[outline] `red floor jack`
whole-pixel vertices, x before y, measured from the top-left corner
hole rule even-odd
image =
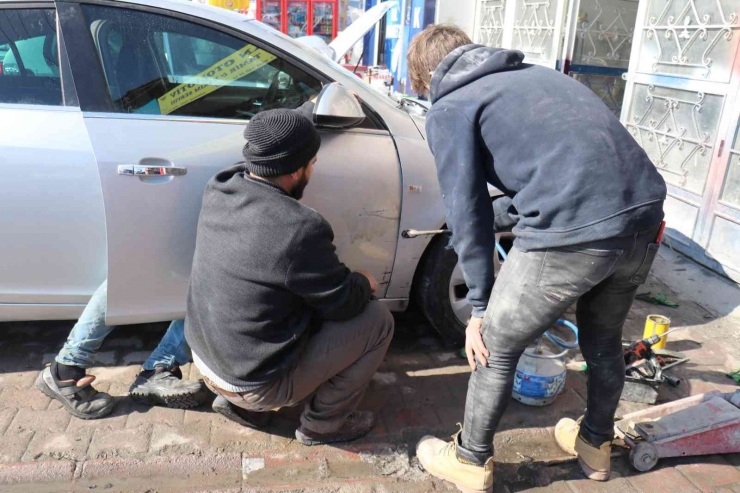
[[[615,424],[615,432],[630,448],[630,463],[636,470],[644,472],[653,468],[660,458],[732,453],[740,453],[740,389],[733,393],[709,392],[625,415],[622,420]]]

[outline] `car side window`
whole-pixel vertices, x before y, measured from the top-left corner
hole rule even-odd
[[[51,105],[63,105],[56,28],[56,18],[54,9],[0,9],[0,103]]]
[[[321,82],[269,51],[214,29],[164,15],[135,10],[86,4],[82,6],[102,65],[110,96],[117,112],[135,114],[175,115],[248,120],[260,111],[277,108],[296,108],[319,93],[322,87]]]

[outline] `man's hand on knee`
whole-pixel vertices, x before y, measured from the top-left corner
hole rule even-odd
[[[471,318],[466,329],[466,337],[465,350],[469,364],[472,370],[475,371],[477,366],[475,361],[476,357],[483,367],[487,367],[487,359],[490,354],[485,345],[481,334],[483,319],[476,317],[471,317]]]

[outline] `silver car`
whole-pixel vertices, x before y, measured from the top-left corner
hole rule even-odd
[[[183,318],[202,192],[207,181],[219,170],[241,160],[244,124],[258,111],[282,107],[294,108],[318,95],[317,116],[324,123],[319,161],[304,200],[332,223],[339,256],[350,268],[370,271],[382,284],[378,295],[393,311],[405,310],[414,296],[434,327],[448,337],[459,340],[471,308],[465,303],[466,288],[453,251],[446,249],[447,237],[409,234],[409,230],[443,230],[446,219],[432,156],[425,141],[423,111],[409,111],[416,104],[397,101],[378,92],[320,52],[239,14],[194,3],[164,0],[54,2],[42,0],[0,0],[0,125],[0,321],[76,318],[97,286],[108,278],[108,324],[130,324]]]

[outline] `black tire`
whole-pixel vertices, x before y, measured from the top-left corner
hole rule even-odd
[[[413,296],[420,310],[435,330],[448,342],[458,345],[464,344],[465,325],[458,318],[453,311],[449,294],[449,285],[452,274],[457,264],[458,258],[453,249],[447,249],[446,246],[449,240],[448,236],[440,236],[432,240],[417,270],[414,282],[414,289]]]
[[[449,236],[438,236],[432,240],[420,262],[415,276],[412,295],[420,310],[432,326],[448,343],[459,346],[464,345],[466,323],[460,320],[452,306],[451,298],[453,293],[455,298],[464,298],[467,294],[467,288],[463,285],[451,287],[451,279],[457,265],[458,258],[453,249],[446,249],[449,240]],[[497,234],[497,239],[505,251],[509,251],[513,244],[514,236],[510,233]],[[495,270],[497,274],[500,267],[500,261],[497,255],[495,262]]]

